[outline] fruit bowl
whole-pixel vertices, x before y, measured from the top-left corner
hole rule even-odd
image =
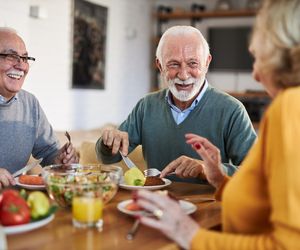
[[[102,197],[104,204],[108,203],[115,195],[118,189],[120,179],[122,175],[122,168],[117,166],[111,165],[91,164],[87,165],[73,164],[69,165],[51,165],[43,168],[43,177],[46,184],[46,188],[51,199],[53,199],[60,207],[71,207],[72,203],[72,199],[74,195],[79,194],[87,189],[91,191],[96,190],[96,186],[102,185]]]

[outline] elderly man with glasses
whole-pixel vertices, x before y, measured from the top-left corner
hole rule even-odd
[[[11,174],[25,166],[31,155],[35,158],[43,158],[41,165],[43,166],[55,163],[58,164],[66,164],[78,162],[78,157],[71,143],[67,143],[61,148],[52,128],[47,119],[38,101],[35,96],[26,91],[21,89],[29,69],[29,64],[36,59],[32,57],[29,57],[23,40],[13,29],[0,27],[0,129],[0,136],[1,140],[0,147],[0,188],[11,185],[16,183]]]

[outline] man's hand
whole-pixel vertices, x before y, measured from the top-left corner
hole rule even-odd
[[[199,177],[203,179],[204,178],[205,178],[203,174],[203,161],[195,159],[185,156],[180,156],[180,157],[173,161],[165,167],[160,176],[162,178],[174,171],[175,171],[176,175],[182,178],[195,178]]]
[[[120,149],[122,153],[122,154],[126,156],[128,153],[129,140],[128,139],[128,133],[115,129],[109,128],[111,129],[105,129],[102,134],[102,140],[103,144],[112,149],[111,150],[112,154],[117,154]]]
[[[57,164],[67,164],[78,163],[79,161],[79,157],[75,149],[72,144],[73,143],[66,143],[59,151],[58,155],[57,156],[54,161],[56,165]]]
[[[5,169],[4,168],[0,168],[0,189],[4,187],[10,186],[11,185],[15,185],[16,183],[14,179],[10,173]]]

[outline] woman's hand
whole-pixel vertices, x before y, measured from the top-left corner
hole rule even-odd
[[[79,161],[79,157],[75,149],[72,144],[73,143],[66,143],[59,151],[59,152],[56,158],[55,159],[55,164],[67,164],[78,163]]]
[[[189,249],[192,239],[196,233],[200,228],[198,224],[187,215],[185,213],[181,208],[178,202],[170,198],[166,195],[161,194],[147,191],[146,190],[142,190],[137,192],[136,196],[137,200],[137,204],[157,217],[140,217],[140,221],[144,224],[153,228],[158,229],[164,233],[168,237],[179,244],[183,249]]]
[[[195,151],[200,155],[204,162],[204,168],[203,166],[204,173],[209,183],[213,185],[214,187],[219,188],[220,186],[223,182],[226,174],[224,172],[221,165],[221,157],[219,149],[210,142],[205,138],[194,134],[187,134],[185,135],[186,139],[186,143],[190,144]]]

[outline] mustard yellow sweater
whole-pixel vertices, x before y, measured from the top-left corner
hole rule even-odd
[[[267,111],[260,127],[259,138],[244,161],[240,169],[228,183],[224,189],[222,200],[222,216],[223,232],[216,232],[200,229],[192,241],[192,249],[203,249],[242,250],[247,249],[255,250],[268,249],[272,250],[281,249],[289,249],[293,250],[300,249],[300,87],[285,90],[275,99]]]

